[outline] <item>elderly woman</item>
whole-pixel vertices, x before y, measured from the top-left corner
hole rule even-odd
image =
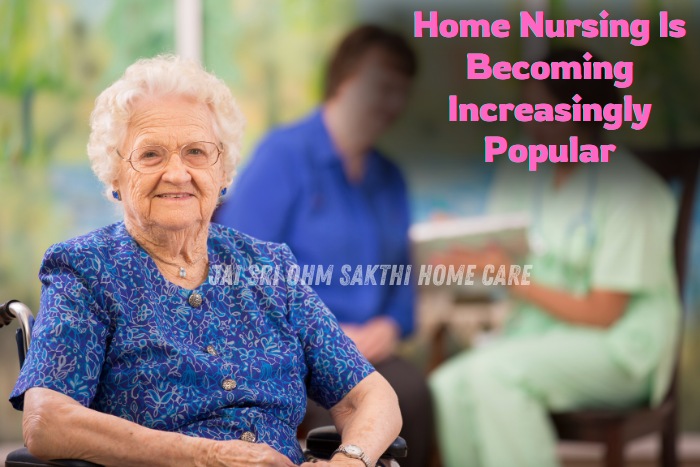
[[[307,395],[330,409],[347,448],[336,454],[328,464],[343,466],[370,466],[400,431],[401,421],[395,393],[342,332],[333,316],[310,288],[294,279],[297,266],[287,245],[264,242],[209,222],[218,200],[232,182],[244,120],[225,84],[196,65],[170,55],[137,62],[96,100],[88,151],[95,172],[111,198],[123,206],[125,220],[49,248],[39,273],[42,285],[41,307],[28,357],[10,400],[16,408],[24,410],[24,438],[31,453],[42,458],[78,458],[105,465],[290,466],[304,462],[295,432],[305,413]],[[259,274],[266,268],[276,274]]]

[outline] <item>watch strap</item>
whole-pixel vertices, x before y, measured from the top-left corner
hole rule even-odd
[[[341,453],[346,456],[355,459],[359,459],[364,463],[366,467],[375,467],[375,465],[370,457],[365,454],[363,449],[356,445],[346,445],[342,444],[332,453],[331,458],[337,453]],[[346,449],[350,446],[354,447],[360,450],[359,456],[350,452]]]

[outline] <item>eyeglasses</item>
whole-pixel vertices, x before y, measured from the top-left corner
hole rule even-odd
[[[137,148],[131,151],[127,160],[135,171],[142,173],[155,173],[165,168],[169,162],[171,155],[176,151],[171,151],[160,145],[150,145]],[[188,143],[182,146],[178,150],[182,163],[190,168],[199,169],[203,169],[213,166],[218,160],[222,150],[215,143],[209,142],[200,141]],[[119,152],[117,151],[118,155],[123,158]]]

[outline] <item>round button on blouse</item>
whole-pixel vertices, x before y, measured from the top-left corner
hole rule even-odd
[[[234,379],[227,378],[222,382],[222,386],[224,390],[228,391],[232,390],[236,388],[237,384]]]
[[[218,354],[218,352],[217,351],[213,345],[208,345],[206,348],[206,352],[211,355],[213,356],[217,356]]]
[[[202,295],[196,292],[193,292],[188,299],[189,304],[193,307],[197,307],[201,306],[203,300],[202,299]]]
[[[245,431],[241,436],[240,439],[245,442],[254,443],[257,439],[255,434],[254,433],[249,431]]]

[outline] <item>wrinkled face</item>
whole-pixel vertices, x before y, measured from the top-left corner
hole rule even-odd
[[[355,73],[340,84],[337,92],[338,98],[344,100],[357,121],[363,122],[366,131],[371,135],[378,137],[391,126],[405,108],[412,80],[393,66],[391,56],[380,48],[375,48],[368,51]]]
[[[206,105],[181,96],[145,97],[134,106],[125,138],[118,150],[126,160],[134,149],[148,145],[159,145],[167,148],[171,155],[167,165],[157,173],[146,174],[135,171],[127,160],[121,161],[117,179],[113,183],[114,189],[120,192],[127,221],[143,229],[158,228],[169,230],[180,230],[210,221],[221,190],[226,184],[221,158],[211,167],[195,169],[184,165],[179,155],[179,148],[191,142],[204,141],[220,144],[213,131],[212,116]]]

